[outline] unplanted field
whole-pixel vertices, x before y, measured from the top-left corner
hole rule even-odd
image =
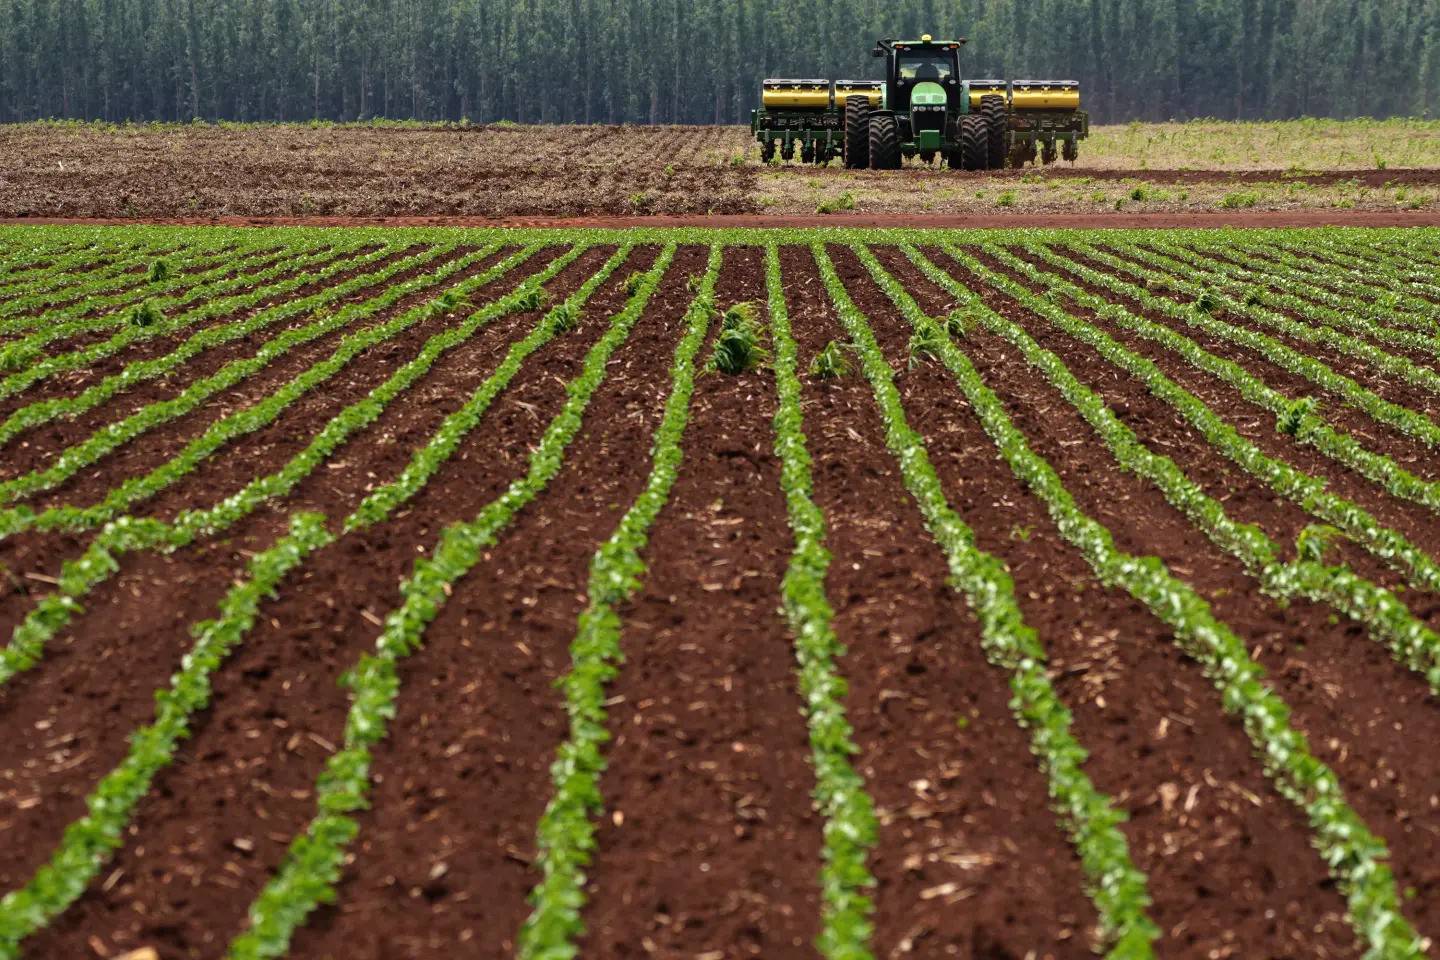
[[[1440,231],[558,231],[29,227],[0,229],[0,717],[0,748],[0,957],[347,957],[563,957],[1430,957],[1440,906],[1440,681]]]
[[[839,212],[974,215],[1012,214],[1223,213],[1254,211],[1404,212],[1434,210],[1440,189],[1440,122],[1423,120],[1302,121],[1271,123],[1194,122],[1096,127],[1076,163],[976,175],[910,164],[904,175],[762,162],[748,127],[460,126],[409,124],[176,125],[22,124],[0,126],[0,217],[207,221],[245,217],[471,217],[711,215],[741,214],[810,215]]]

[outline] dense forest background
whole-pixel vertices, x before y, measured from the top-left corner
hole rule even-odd
[[[0,0],[0,119],[73,118],[113,120],[360,120],[372,118],[542,122],[726,123],[746,120],[763,76],[871,77],[877,68],[867,51],[878,35],[967,35],[966,75],[1079,79],[1096,120],[1433,115],[1440,111],[1440,0],[902,0],[879,6],[867,0],[437,0]]]

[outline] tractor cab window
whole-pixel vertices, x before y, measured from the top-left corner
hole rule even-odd
[[[925,81],[942,81],[950,79],[954,74],[954,54],[921,52],[900,52],[897,65],[899,77],[904,80]]]

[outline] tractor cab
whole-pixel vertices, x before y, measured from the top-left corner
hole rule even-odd
[[[886,108],[903,114],[921,106],[928,112],[939,110],[941,121],[948,105],[960,103],[959,50],[964,41],[934,41],[928,34],[917,41],[878,40],[871,56],[886,59]],[[943,121],[933,128],[943,128]]]

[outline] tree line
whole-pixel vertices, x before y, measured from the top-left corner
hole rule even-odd
[[[764,76],[874,77],[878,66],[867,54],[877,36],[967,36],[963,65],[968,76],[1079,80],[1096,121],[1434,115],[1440,110],[1440,0],[898,0],[882,10],[857,0],[493,0],[0,0],[0,119],[346,121],[382,118],[473,122],[744,123]]]

